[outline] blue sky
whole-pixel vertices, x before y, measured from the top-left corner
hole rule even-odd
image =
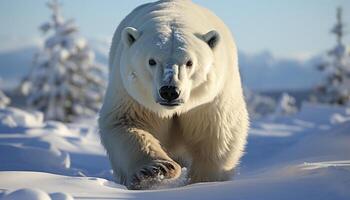
[[[303,57],[323,52],[331,47],[334,43],[335,39],[329,34],[329,30],[335,21],[335,10],[338,5],[342,5],[344,9],[344,19],[348,25],[348,32],[350,33],[350,0],[239,0],[192,0],[210,9],[223,19],[233,32],[237,43],[240,50],[250,53],[260,52],[264,50],[269,50],[274,54],[281,57]],[[0,0],[0,50],[19,48],[17,47],[28,45],[39,40],[41,36],[37,28],[43,21],[47,20],[50,14],[49,10],[45,6],[46,0]],[[107,39],[111,37],[114,30],[123,17],[131,11],[136,6],[149,1],[141,0],[129,0],[125,1],[109,0],[61,0],[64,6],[64,15],[68,18],[74,18],[81,29],[82,35],[91,39]],[[350,44],[350,35],[345,40],[346,44]]]

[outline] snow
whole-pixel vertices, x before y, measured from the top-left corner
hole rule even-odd
[[[56,193],[49,194],[42,190],[36,189],[26,188],[22,188],[24,189],[19,189],[7,194],[3,197],[3,200],[74,200],[74,199],[71,195],[63,193],[58,192]]]
[[[20,189],[13,192],[12,192],[4,197],[4,200],[19,200],[17,199],[24,200],[51,200],[50,196],[46,193],[40,190],[34,189]]]
[[[276,112],[277,103],[271,97],[262,95],[256,92],[252,92],[252,91],[245,87],[244,90],[245,99],[246,101],[250,118],[257,118]]]
[[[350,192],[348,188],[350,180],[350,119],[350,108],[304,103],[299,112],[291,115],[279,115],[257,119],[252,122],[246,154],[243,158],[232,181],[212,183],[200,183],[192,185],[186,185],[186,171],[185,167],[179,180],[166,182],[148,191],[129,191],[122,185],[114,183],[108,160],[100,143],[96,128],[96,118],[82,118],[73,123],[64,123],[52,121],[43,121],[40,114],[9,107],[0,110],[0,199],[34,199],[38,200],[49,199],[55,200],[88,199],[153,199],[253,199],[306,199],[310,200],[327,199],[344,200],[350,198]],[[12,123],[2,119],[11,119]]]
[[[9,127],[29,127],[29,128],[41,126],[43,122],[43,114],[40,112],[32,111],[34,112],[26,112],[22,110],[15,108],[11,107],[4,109],[0,109],[0,121],[2,125],[5,125]]]

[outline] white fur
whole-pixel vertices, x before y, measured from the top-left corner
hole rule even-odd
[[[121,23],[115,32],[110,53],[110,68],[109,83],[99,121],[101,140],[107,151],[116,177],[120,182],[130,185],[132,177],[142,169],[161,160],[167,160],[174,163],[176,171],[170,178],[178,177],[181,169],[177,162],[191,163],[189,174],[191,182],[229,180],[232,170],[236,167],[243,152],[246,141],[248,125],[248,117],[243,96],[237,61],[236,46],[229,30],[220,19],[206,9],[199,6],[188,0],[164,0],[143,5],[131,12]],[[184,103],[176,107],[168,108],[157,103],[158,91],[164,82],[171,82],[181,90],[180,97]],[[211,49],[206,42],[215,35],[219,36],[216,45]],[[149,66],[148,61],[151,57],[157,61],[157,66]],[[186,67],[186,62],[190,59],[194,62],[192,67]],[[132,39],[128,34],[134,35],[136,40],[131,44]]]

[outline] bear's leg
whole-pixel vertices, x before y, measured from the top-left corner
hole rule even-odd
[[[181,173],[181,167],[167,155],[160,145],[158,140],[149,133],[141,129],[126,127],[116,127],[106,132],[106,131],[101,130],[101,140],[107,151],[116,178],[130,189],[148,189],[163,179],[170,179],[179,177]]]
[[[222,169],[222,166],[221,166],[214,162],[204,160],[200,161],[197,159],[193,161],[190,171],[189,176],[191,185],[193,183],[204,182],[225,181],[230,180],[233,173],[233,169]]]
[[[222,149],[218,149],[217,147],[206,144],[200,144],[198,145],[193,145],[192,152],[192,162],[191,167],[189,173],[190,183],[205,182],[221,181],[225,181],[230,180],[233,174],[234,168],[238,161],[235,151],[226,152],[222,152]]]

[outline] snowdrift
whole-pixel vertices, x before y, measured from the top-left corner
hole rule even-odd
[[[14,108],[5,108],[0,110],[0,199],[50,200],[93,199],[210,199],[316,199],[350,199],[349,183],[350,179],[350,109],[320,105],[304,104],[300,112],[292,116],[274,116],[253,122],[245,155],[232,181],[216,183],[202,183],[183,186],[185,179],[184,175],[176,182],[169,183],[150,191],[129,191],[124,186],[114,183],[108,160],[98,138],[95,119],[82,119],[75,123],[67,124],[51,121],[44,122],[41,112],[29,112]]]

